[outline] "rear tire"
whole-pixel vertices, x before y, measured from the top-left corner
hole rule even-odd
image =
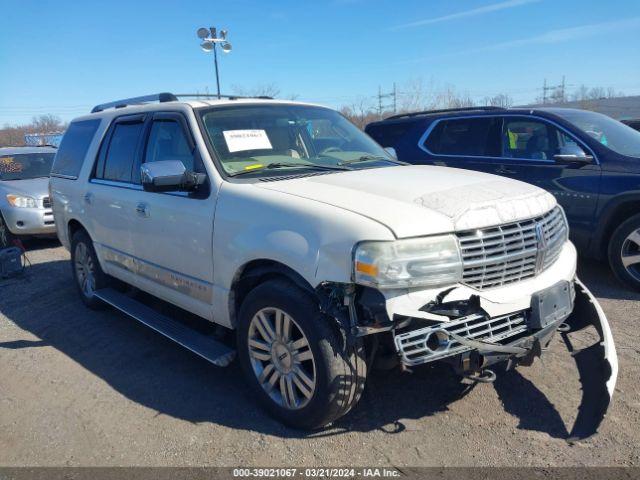
[[[109,277],[102,271],[90,237],[84,230],[79,230],[73,235],[71,243],[71,258],[72,272],[75,283],[82,300],[85,305],[90,308],[95,310],[104,308],[105,304],[101,300],[95,296],[95,291],[109,286]]]
[[[627,220],[617,227],[610,240],[608,250],[608,259],[611,267],[616,277],[626,286],[632,289],[640,290],[640,214],[637,214]]]
[[[322,313],[312,295],[286,280],[270,280],[258,286],[245,297],[239,312],[237,334],[238,357],[253,394],[270,414],[285,424],[296,428],[311,429],[321,428],[346,414],[359,400],[364,389],[367,373],[366,359],[362,342],[359,338],[350,343],[332,319]]]

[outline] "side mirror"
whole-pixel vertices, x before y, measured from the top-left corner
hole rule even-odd
[[[187,171],[183,163],[177,160],[168,160],[141,164],[141,179],[142,185],[145,191],[158,192],[183,191],[192,191],[199,185],[204,184],[207,175]]]
[[[553,157],[556,162],[565,164],[572,163],[591,163],[593,160],[593,156],[587,154],[577,145],[567,145],[559,148],[559,153],[553,156]]]
[[[384,149],[392,158],[396,160],[398,159],[396,150],[392,147],[385,147]]]

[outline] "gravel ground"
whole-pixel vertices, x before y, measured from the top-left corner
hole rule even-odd
[[[409,374],[374,373],[360,404],[334,427],[311,435],[288,429],[264,415],[250,398],[236,363],[224,370],[211,365],[132,320],[112,310],[93,312],[84,307],[73,288],[67,251],[54,242],[30,242],[28,255],[33,265],[25,278],[0,281],[0,466],[132,466],[137,465],[260,466],[301,465],[310,466],[568,466],[640,466],[640,398],[638,394],[640,296],[618,286],[605,266],[595,263],[582,263],[581,277],[599,299],[611,323],[621,365],[614,401],[598,436],[570,446],[565,440],[581,397],[575,367],[559,338],[555,338],[543,361],[537,360],[533,366],[499,375],[495,384],[481,384],[470,390],[443,368],[420,368]]]

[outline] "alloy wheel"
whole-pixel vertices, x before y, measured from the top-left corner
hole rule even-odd
[[[91,298],[95,290],[95,269],[92,257],[87,247],[84,243],[81,242],[77,244],[75,252],[75,270],[78,283],[82,292],[87,298]]]
[[[624,267],[631,276],[637,280],[640,280],[640,229],[638,229],[633,231],[627,236],[622,245],[621,254],[621,260]]]
[[[248,348],[252,367],[259,384],[272,400],[282,407],[291,410],[297,410],[306,406],[313,397],[316,387],[316,367],[309,341],[304,332],[291,316],[279,309],[268,307],[260,310],[252,318],[248,331]]]

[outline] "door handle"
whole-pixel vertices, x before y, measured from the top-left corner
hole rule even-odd
[[[136,207],[136,212],[139,216],[144,217],[148,217],[149,215],[148,208],[147,204],[143,203],[138,203]]]
[[[508,168],[507,168],[504,166],[500,166],[499,168],[495,170],[496,173],[501,174],[516,174],[517,172]]]
[[[89,205],[92,204],[93,195],[91,192],[87,192],[84,196],[84,202]]]

